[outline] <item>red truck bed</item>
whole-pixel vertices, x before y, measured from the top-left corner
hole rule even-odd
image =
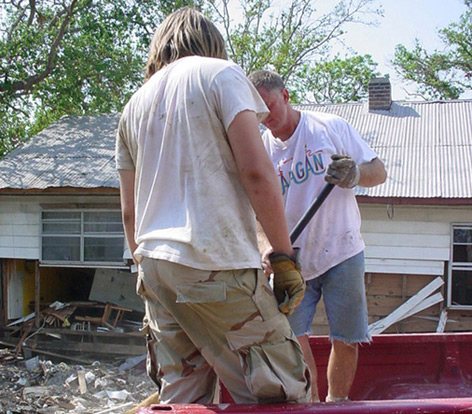
[[[361,347],[359,351],[359,361],[355,379],[350,394],[351,400],[380,400],[415,399],[455,397],[472,397],[472,333],[458,333],[456,334],[414,334],[380,335],[374,336],[372,343]],[[330,346],[326,337],[311,337],[310,341],[314,354],[320,361],[318,365],[319,387],[321,397],[325,397],[327,392],[326,377],[326,369]]]
[[[149,414],[164,411],[177,414],[186,413],[197,414],[224,413],[228,414],[258,412],[270,414],[289,413],[353,413],[457,413],[472,412],[472,333],[449,333],[447,334],[416,334],[380,335],[374,336],[372,343],[360,347],[358,368],[350,395],[351,402],[335,404],[331,403],[256,405],[238,405],[233,403],[228,392],[223,388],[220,397],[221,404],[207,406],[194,404],[156,405],[140,410],[139,414]],[[312,336],[310,342],[318,369],[318,381],[320,396],[323,400],[327,393],[326,369],[330,348],[329,338],[322,336]]]

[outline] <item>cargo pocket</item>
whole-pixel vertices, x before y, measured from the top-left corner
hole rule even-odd
[[[177,303],[204,303],[224,301],[226,300],[226,283],[222,281],[213,281],[209,282],[187,283],[176,285],[176,287]]]
[[[261,270],[255,269],[252,271],[243,271],[234,273],[234,278],[240,289],[250,296],[263,320],[268,320],[280,315],[277,302],[268,282],[264,274]]]
[[[246,384],[252,395],[259,399],[260,403],[291,401],[301,401],[306,397],[310,387],[309,372],[304,362],[301,348],[290,328],[284,315],[280,314],[269,320],[260,322],[254,321],[248,322],[240,329],[226,333],[226,339],[231,349],[239,354],[241,361]]]

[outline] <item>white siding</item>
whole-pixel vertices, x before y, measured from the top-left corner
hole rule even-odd
[[[366,243],[366,272],[382,273],[423,274],[444,275],[444,266],[450,256],[450,231],[452,223],[472,223],[472,207],[412,206],[395,206],[393,211],[384,205],[362,204],[360,208],[362,217],[362,225],[361,230]],[[119,203],[118,197],[22,197],[2,196],[0,200],[0,258],[39,259],[40,212],[41,208],[40,204],[55,203]]]
[[[0,258],[21,259],[39,259],[40,255],[40,219],[41,205],[79,203],[83,204],[92,203],[110,203],[119,204],[119,197],[115,196],[108,197],[90,196],[92,197],[54,196],[0,196]]]
[[[38,201],[33,202],[28,198],[22,196],[17,198],[10,198],[7,200],[0,199],[0,258],[33,259],[39,259],[39,231],[40,207]]]
[[[450,232],[452,223],[472,223],[472,211],[471,207],[411,206],[396,206],[392,209],[384,205],[369,205],[365,204],[360,206],[362,221],[361,229],[366,245],[366,272],[385,273],[444,275],[445,263],[450,259]]]

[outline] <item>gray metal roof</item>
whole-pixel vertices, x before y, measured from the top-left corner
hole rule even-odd
[[[368,111],[368,103],[354,103],[330,105],[303,105],[296,108],[337,114],[352,124],[386,164],[388,175],[386,183],[371,189],[357,188],[357,194],[361,196],[389,198],[462,199],[472,199],[472,99],[440,102],[394,102],[389,111]],[[27,145],[14,151],[0,161],[0,191],[10,189],[21,189],[25,190],[68,187],[85,189],[100,188],[119,188],[118,179],[114,163],[114,146],[119,114],[80,117],[66,116],[34,137]]]
[[[390,111],[369,111],[367,103],[359,103],[328,105],[303,105],[296,108],[336,114],[344,118],[360,132],[364,140],[375,150],[386,165],[388,177],[384,184],[370,189],[357,187],[357,195],[372,197],[407,198],[462,199],[472,198],[472,100],[457,100],[453,101],[419,102],[393,102]]]
[[[114,151],[116,132],[120,114],[106,114],[87,116],[66,116],[42,131],[22,147],[15,150],[0,161],[0,189],[21,189],[25,190],[68,187],[85,189],[100,188],[119,188],[119,183],[114,161]]]

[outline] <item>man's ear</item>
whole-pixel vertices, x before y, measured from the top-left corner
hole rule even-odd
[[[287,104],[289,102],[290,98],[288,90],[285,87],[282,91],[282,96],[284,100],[285,103]]]

